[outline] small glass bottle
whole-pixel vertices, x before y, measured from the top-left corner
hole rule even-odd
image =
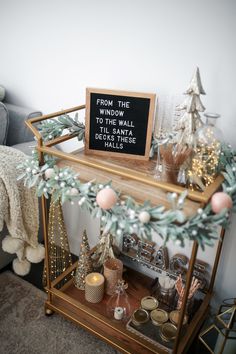
[[[192,164],[191,168],[188,172],[190,183],[190,187],[196,186],[194,187],[200,190],[204,190],[206,186],[210,185],[214,180],[217,174],[220,154],[221,150],[221,143],[223,140],[223,135],[220,129],[216,127],[216,122],[220,115],[213,113],[205,113],[206,121],[204,125],[197,129],[195,134],[194,155],[192,160]]]
[[[123,281],[125,280],[118,280],[114,294],[111,296],[107,303],[107,315],[111,318],[118,320],[126,321],[130,316],[130,313],[131,309],[128,295],[126,291],[127,287],[128,289],[128,284]]]

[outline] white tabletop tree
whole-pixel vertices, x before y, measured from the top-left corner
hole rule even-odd
[[[201,93],[205,95],[205,92],[202,86],[199,69],[197,66],[188,88],[185,93],[186,97],[183,103],[177,106],[176,109],[178,111],[184,111],[184,114],[176,121],[174,129],[178,133],[176,138],[178,139],[178,143],[186,144],[191,146],[193,143],[194,134],[198,127],[200,127],[203,123],[199,112],[204,112],[205,108],[201,101],[200,97]]]

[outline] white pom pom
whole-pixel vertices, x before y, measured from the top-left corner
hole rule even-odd
[[[21,276],[24,276],[28,274],[30,270],[31,266],[31,265],[29,261],[25,259],[26,260],[21,261],[17,258],[13,260],[13,269],[15,273]]]
[[[138,217],[139,217],[140,222],[144,223],[144,224],[149,222],[151,218],[150,214],[146,211],[141,211]]]
[[[3,251],[7,252],[8,253],[13,254],[17,252],[22,248],[24,247],[24,241],[16,238],[14,238],[8,235],[2,241],[2,247]]]
[[[69,193],[71,196],[75,196],[78,195],[78,190],[75,188],[71,188],[71,191],[70,189]]]
[[[54,169],[52,168],[48,168],[45,172],[45,177],[46,179],[50,179],[54,174]]]
[[[27,246],[25,251],[25,255],[28,260],[32,263],[37,263],[41,262],[44,259],[45,255],[45,249],[43,245],[39,244],[38,243],[37,247]]]

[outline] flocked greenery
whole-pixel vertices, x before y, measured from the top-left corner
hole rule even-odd
[[[117,193],[118,197],[118,201],[112,209],[104,210],[99,207],[96,202],[96,195],[100,189],[112,187],[112,183],[103,184],[99,184],[94,181],[83,183],[79,180],[79,176],[71,169],[67,167],[61,169],[56,166],[56,160],[44,154],[45,164],[39,167],[37,152],[33,152],[32,158],[28,159],[20,166],[23,172],[18,178],[24,178],[25,183],[28,187],[37,186],[37,192],[38,196],[45,195],[46,199],[52,194],[55,199],[61,198],[62,203],[69,201],[73,203],[77,202],[81,207],[86,209],[95,217],[101,218],[101,222],[104,234],[109,232],[119,239],[126,232],[130,233],[135,232],[140,238],[151,239],[153,232],[157,232],[165,241],[171,240],[179,245],[184,246],[186,240],[197,240],[202,248],[206,245],[212,245],[214,239],[218,238],[217,225],[226,226],[229,218],[229,211],[225,209],[219,215],[212,212],[210,202],[203,210],[199,209],[197,215],[186,220],[182,209],[187,192],[185,192],[178,196],[174,193],[168,193],[168,198],[173,209],[167,210],[161,205],[153,206],[147,201],[141,205],[137,203],[130,197],[126,197]],[[62,115],[56,120],[50,120],[41,123],[39,127],[42,136],[44,140],[49,140],[62,135],[64,129],[68,129],[71,134],[76,134],[79,140],[84,139],[84,124],[80,123],[76,115],[74,119],[67,115]],[[236,208],[236,166],[234,160],[235,153],[229,146],[223,146],[220,161],[220,168],[225,178],[223,185],[223,190],[231,196],[233,201],[234,209]],[[139,216],[142,211],[148,212],[150,216],[150,221],[144,224],[139,220]],[[155,139],[153,139],[153,149],[156,149]]]
[[[41,122],[38,126],[38,128],[42,136],[43,140],[47,141],[55,138],[62,135],[63,131],[68,128],[69,134],[76,134],[79,141],[84,139],[85,127],[84,123],[79,122],[79,117],[77,112],[74,119],[67,114],[60,115],[57,119],[49,119]]]

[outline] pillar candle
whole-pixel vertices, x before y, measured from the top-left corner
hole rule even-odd
[[[103,297],[104,293],[104,280],[105,280],[103,275],[99,273],[91,273],[87,275],[85,279],[85,299],[89,302],[93,303],[97,303],[101,301]]]

